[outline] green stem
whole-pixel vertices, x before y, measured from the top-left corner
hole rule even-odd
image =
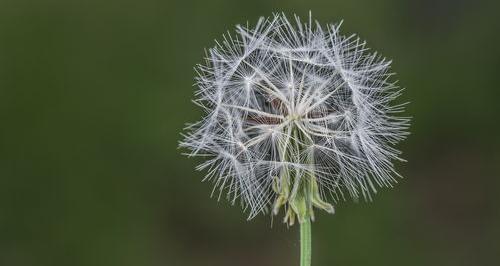
[[[300,266],[310,266],[311,264],[311,222],[309,217],[306,217],[306,219],[300,223],[300,234],[301,252]]]

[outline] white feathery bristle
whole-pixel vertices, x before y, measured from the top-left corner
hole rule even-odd
[[[206,179],[215,182],[214,192],[220,197],[224,193],[233,204],[240,199],[250,218],[269,209],[276,197],[272,189],[273,179],[284,169],[291,169],[296,173],[308,173],[316,177],[321,195],[330,196],[333,201],[349,197],[370,199],[377,186],[391,187],[397,175],[392,162],[399,159],[400,152],[393,146],[406,137],[410,119],[400,115],[404,110],[404,104],[394,105],[390,103],[402,93],[395,81],[391,81],[390,62],[376,53],[370,53],[364,42],[354,35],[346,37],[339,33],[340,23],[323,27],[317,22],[302,23],[297,16],[292,21],[282,14],[276,14],[271,19],[260,18],[254,28],[237,25],[236,36],[226,35],[212,48],[207,51],[206,63],[197,67],[197,89],[195,103],[203,108],[206,114],[200,121],[189,126],[180,146],[190,150],[189,156],[204,156],[208,159],[197,168],[208,171]],[[301,144],[306,149],[298,150],[290,145],[291,141],[299,142],[306,138]],[[280,154],[279,147],[285,147],[286,155]],[[294,133],[294,128],[303,137],[299,140]]]

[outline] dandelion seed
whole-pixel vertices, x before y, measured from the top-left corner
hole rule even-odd
[[[236,36],[225,35],[216,46],[208,50],[205,64],[198,66],[196,102],[206,113],[202,120],[189,126],[180,146],[190,150],[189,156],[208,156],[208,160],[201,164],[198,169],[207,169],[206,179],[214,182],[216,190],[227,192],[227,198],[234,203],[238,197],[251,219],[260,213],[272,212],[275,216],[284,208],[284,221],[291,225],[296,220],[303,222],[314,219],[314,208],[334,213],[333,203],[346,197],[370,199],[377,187],[392,187],[398,175],[392,162],[400,159],[400,153],[394,146],[406,137],[410,118],[400,116],[406,105],[392,105],[393,100],[401,94],[401,90],[391,78],[390,61],[376,53],[371,53],[363,41],[354,35],[346,36],[339,34],[340,23],[323,27],[317,22],[301,22],[297,16],[293,22],[284,15],[278,14],[268,19],[261,18],[254,27],[237,26]]]

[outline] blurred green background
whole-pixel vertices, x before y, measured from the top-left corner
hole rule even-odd
[[[344,21],[343,33],[358,33],[374,49],[394,60],[393,67],[406,90],[404,100],[412,101],[407,113],[414,117],[409,139],[400,146],[408,163],[400,165],[399,170],[405,177],[395,189],[381,191],[372,203],[340,202],[335,215],[320,214],[313,227],[313,265],[499,265],[500,227],[499,205],[500,201],[500,88],[500,30],[498,2],[454,0],[317,1],[151,0],[132,1],[22,0],[0,0],[0,265],[90,265],[94,266],[159,265],[177,266],[200,265],[298,265],[298,227],[289,228],[263,215],[249,222],[239,208],[209,198],[211,185],[199,182],[203,174],[193,170],[198,161],[181,156],[177,146],[184,123],[197,120],[201,114],[190,101],[193,95],[193,66],[202,61],[204,49],[215,45],[213,40],[238,23],[255,23],[259,16],[270,16],[275,10],[307,17],[309,9],[321,23]]]

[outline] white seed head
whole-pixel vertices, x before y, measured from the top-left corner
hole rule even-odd
[[[226,35],[212,48],[207,51],[206,63],[197,67],[196,83],[198,87],[195,103],[204,110],[205,115],[200,122],[189,125],[180,146],[190,150],[189,156],[205,156],[206,160],[197,168],[207,170],[206,180],[213,180],[219,199],[224,193],[233,204],[240,198],[243,207],[249,211],[249,218],[271,209],[280,194],[274,186],[283,187],[289,175],[296,179],[315,178],[320,196],[335,201],[349,197],[371,199],[370,194],[376,192],[376,187],[391,187],[398,175],[394,169],[393,160],[400,160],[400,153],[394,146],[406,136],[410,118],[400,116],[404,109],[404,104],[395,105],[391,102],[401,94],[401,90],[391,78],[390,62],[376,53],[369,52],[364,42],[354,35],[346,37],[339,33],[340,24],[322,26],[317,22],[302,23],[297,16],[292,22],[284,14],[277,14],[270,18],[260,18],[254,28],[237,25],[236,36]]]

